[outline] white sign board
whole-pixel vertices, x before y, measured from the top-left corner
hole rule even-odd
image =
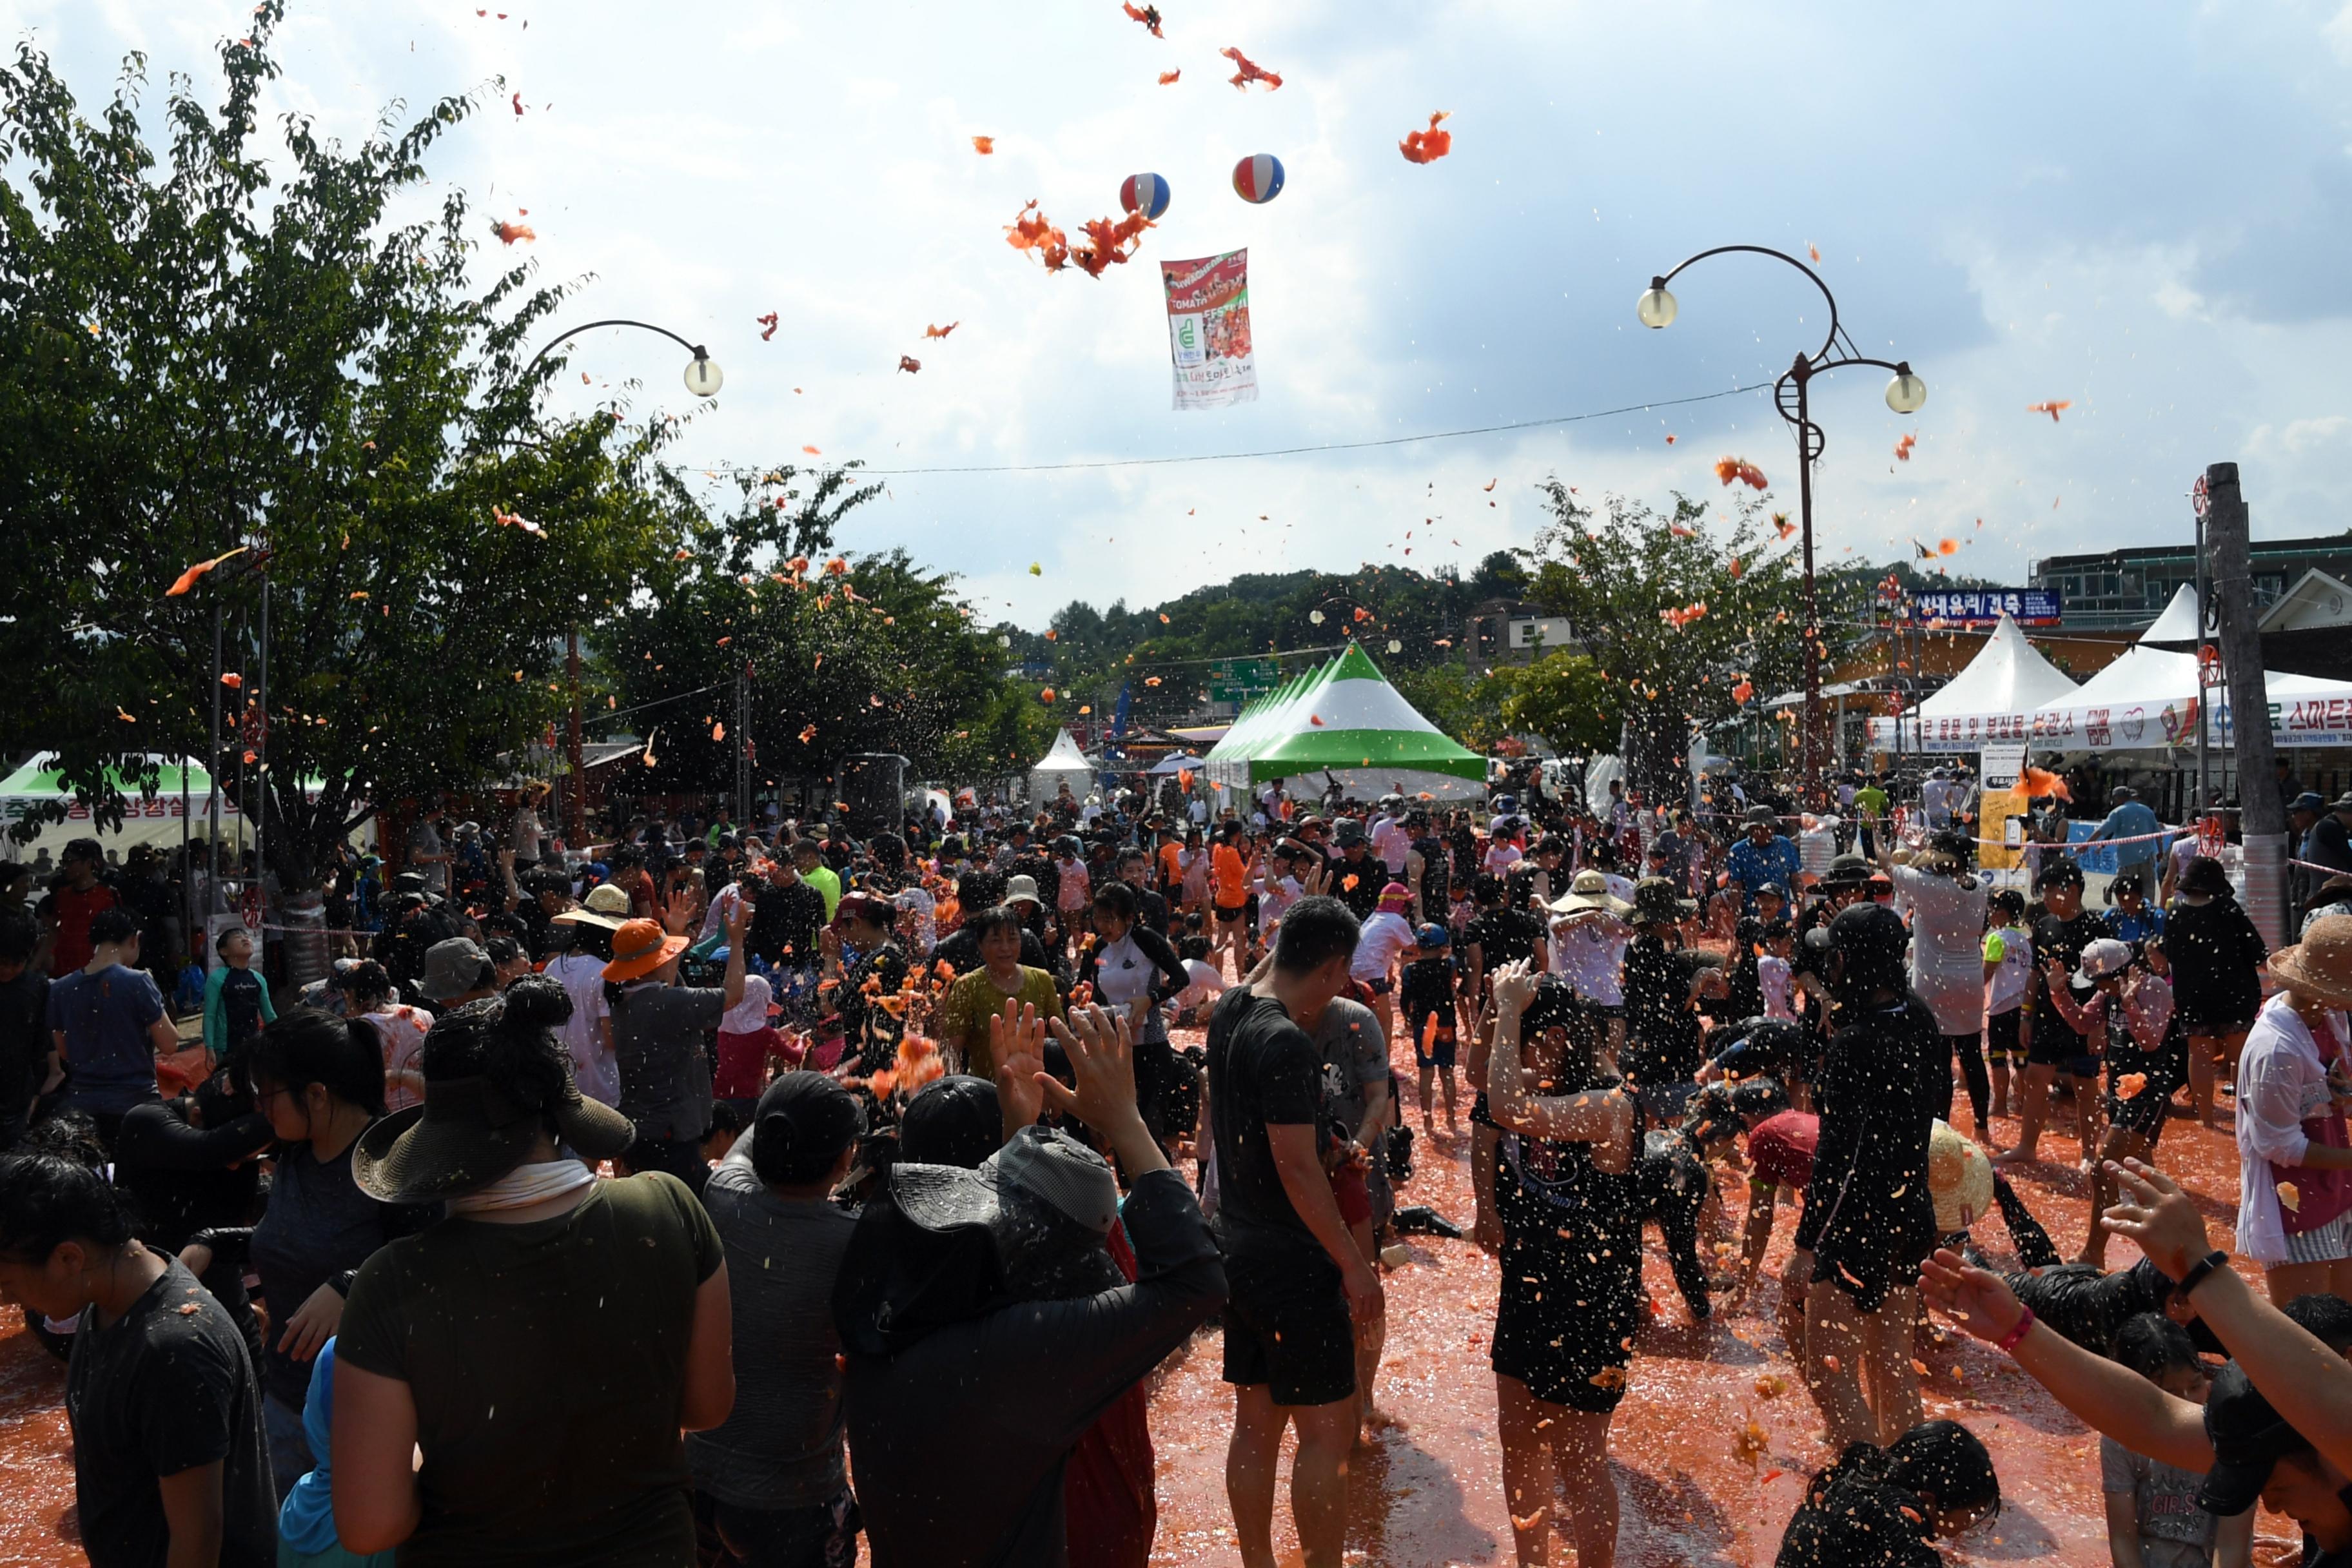
[[[2027,749],[2024,742],[1986,744],[1981,750],[1980,758],[1981,784],[1985,789],[2000,789],[2011,787],[2017,782],[2024,767]]]

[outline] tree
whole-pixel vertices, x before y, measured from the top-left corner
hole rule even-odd
[[[1486,678],[1497,689],[1499,714],[1506,730],[1538,734],[1562,754],[1588,756],[1611,751],[1619,742],[1624,720],[1622,685],[1611,683],[1591,655],[1569,651],[1549,653],[1525,666],[1500,666]]]
[[[286,116],[282,184],[255,146],[259,90],[279,70],[267,50],[284,0],[264,0],[247,38],[221,47],[225,101],[210,111],[180,78],[167,93],[168,151],[150,150],[137,118],[144,60],[132,55],[96,122],[29,45],[0,74],[0,509],[30,558],[0,582],[0,655],[16,673],[16,697],[0,714],[0,749],[54,752],[76,790],[107,815],[123,805],[109,770],[152,783],[153,757],[206,752],[216,623],[226,627],[228,760],[254,753],[239,807],[262,822],[270,864],[289,889],[316,886],[326,847],[375,808],[437,786],[481,783],[547,724],[562,700],[553,679],[564,631],[642,590],[641,564],[670,555],[695,510],[657,460],[671,422],[626,423],[618,405],[581,421],[541,424],[534,407],[560,357],[524,374],[526,342],[566,296],[511,265],[477,287],[468,275],[488,228],[452,190],[430,221],[393,224],[391,206],[425,182],[426,154],[480,107],[474,98],[445,98],[404,131],[388,113],[356,148],[320,140],[305,116]],[[184,594],[170,592],[184,568],[228,556]]]
[[[1597,677],[1614,693],[1622,730],[1621,747],[1632,782],[1654,792],[1673,793],[1694,727],[1717,723],[1801,672],[1802,605],[1794,552],[1782,548],[1778,514],[1768,520],[1760,499],[1741,497],[1718,523],[1705,502],[1677,493],[1668,512],[1612,493],[1594,510],[1556,479],[1543,486],[1553,517],[1524,556],[1529,567],[1528,599],[1568,619]],[[1565,669],[1542,684],[1562,698],[1574,687]]]

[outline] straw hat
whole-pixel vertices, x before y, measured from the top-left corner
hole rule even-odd
[[[612,941],[613,960],[604,966],[602,978],[617,984],[646,977],[682,952],[689,943],[688,937],[668,935],[660,924],[649,919],[634,919],[620,923]]]
[[[1571,880],[1567,893],[1550,903],[1549,908],[1554,913],[1568,914],[1590,911],[1599,911],[1621,915],[1629,911],[1631,907],[1609,892],[1605,876],[1598,870],[1587,869],[1578,872]]]
[[[551,918],[551,923],[592,924],[614,931],[628,919],[631,905],[629,894],[616,884],[605,882],[590,890],[585,899],[583,908],[562,911]]]
[[[2352,921],[2321,920],[2307,929],[2300,943],[2273,952],[2268,962],[2272,974],[2292,990],[2339,1007],[2352,1007]]]

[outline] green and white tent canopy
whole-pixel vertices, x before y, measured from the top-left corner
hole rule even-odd
[[[12,829],[52,805],[64,808],[64,819],[44,823],[29,840],[0,835],[0,858],[32,859],[43,847],[58,856],[68,840],[92,837],[107,847],[124,850],[142,842],[176,848],[185,829],[194,837],[208,837],[211,776],[201,763],[152,753],[149,759],[161,773],[155,795],[142,795],[141,780],[112,772],[111,782],[129,797],[123,822],[118,829],[99,826],[89,808],[76,803],[51,755],[44,752],[0,778],[0,829]],[[220,803],[223,838],[241,846],[247,842],[246,823],[235,804],[224,792]],[[306,794],[316,795],[322,782],[305,780]]]
[[[1487,774],[1486,760],[1444,735],[1389,683],[1360,647],[1352,646],[1324,667],[1298,677],[1245,708],[1202,763],[1210,784],[1237,790],[1276,780],[1305,780],[1311,791],[1320,792],[1327,771],[1351,795],[1363,799],[1391,791],[1448,797],[1482,794]]]

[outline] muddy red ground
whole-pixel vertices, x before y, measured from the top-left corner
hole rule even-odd
[[[1612,1445],[1624,1511],[1620,1562],[1629,1564],[1769,1565],[1808,1471],[1825,1461],[1812,1412],[1797,1388],[1774,1399],[1755,1392],[1759,1373],[1794,1373],[1769,1312],[1771,1298],[1702,1330],[1686,1325],[1661,1258],[1652,1257],[1647,1276],[1665,1314],[1644,1333]],[[1390,1338],[1378,1398],[1401,1423],[1359,1456],[1351,1489],[1350,1561],[1387,1568],[1513,1561],[1495,1443],[1492,1377],[1485,1356],[1496,1286],[1495,1265],[1467,1242],[1414,1239],[1410,1263],[1389,1276]],[[1989,1348],[1953,1338],[1920,1352],[1931,1370],[1929,1412],[1970,1424],[1992,1449],[2008,1501],[1997,1521],[1951,1550],[1957,1562],[2106,1563],[2096,1439]],[[0,1564],[65,1564],[83,1562],[71,1521],[73,1489],[59,1368],[15,1324],[0,1342]],[[1236,1563],[1222,1485],[1230,1397],[1217,1380],[1219,1342],[1213,1331],[1198,1336],[1162,1373],[1153,1403],[1161,1515],[1154,1563],[1223,1566]],[[2176,1120],[2165,1134],[2163,1163],[2197,1190],[2223,1245],[2236,1192],[2234,1150],[2226,1139]],[[2027,1169],[2018,1188],[2064,1248],[2079,1244],[2084,1222],[2083,1178],[2068,1165]],[[1465,1146],[1442,1138],[1420,1149],[1417,1173],[1403,1197],[1466,1221],[1469,1210]],[[1752,1416],[1770,1435],[1770,1456],[1751,1468],[1735,1458],[1733,1436]],[[2265,1517],[2259,1562],[2277,1563],[2289,1545],[2284,1522]],[[1794,1221],[1785,1211],[1777,1228],[1774,1268]],[[2071,1140],[2046,1139],[2043,1152],[2072,1159]],[[1995,1221],[1983,1240],[2005,1255],[2007,1237]],[[2116,1244],[2110,1266],[2131,1260],[2132,1247]],[[1564,1542],[1555,1542],[1554,1562],[1573,1561]],[[1742,1184],[1728,1197],[1737,1221]],[[1292,1548],[1277,1510],[1278,1540]]]

